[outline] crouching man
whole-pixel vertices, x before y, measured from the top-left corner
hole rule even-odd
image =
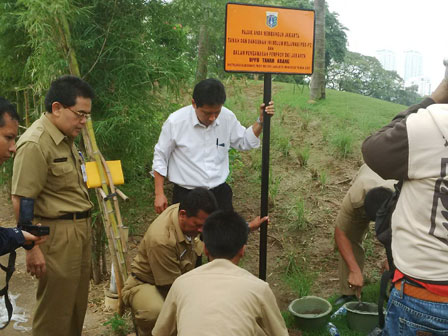
[[[217,202],[212,192],[203,188],[197,188],[190,192],[182,201],[167,208],[149,227],[138,247],[138,252],[131,265],[131,274],[125,283],[122,294],[124,304],[132,309],[139,336],[150,336],[166,296],[175,279],[181,275],[191,270],[195,267],[198,256],[202,255],[203,249],[203,244],[199,237],[205,221],[210,214],[217,210]],[[257,217],[248,225],[252,229],[258,228],[268,217],[261,218]]]
[[[153,331],[153,336],[185,336],[189,335],[202,336],[254,335],[287,336],[288,332],[274,296],[268,284],[257,278],[247,271],[237,266],[239,260],[243,257],[249,231],[246,223],[237,213],[220,211],[209,216],[204,225],[203,234],[205,249],[205,253],[209,258],[210,262],[190,272],[179,277],[172,285]]]

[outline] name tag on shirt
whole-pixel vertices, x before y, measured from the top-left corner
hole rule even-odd
[[[67,162],[67,157],[63,157],[61,158],[57,158],[52,161],[55,163]]]
[[[81,170],[83,178],[83,182],[85,183],[87,182],[87,178],[86,167],[83,156],[81,151],[78,151],[79,154],[81,158]]]

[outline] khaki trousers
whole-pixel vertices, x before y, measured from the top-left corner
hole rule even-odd
[[[46,262],[46,274],[39,279],[36,298],[36,307],[33,321],[32,332],[34,336],[81,336],[87,305],[91,267],[91,246],[90,219],[68,220],[53,220],[37,219],[42,225],[50,227],[50,234],[45,243],[40,246]]]
[[[336,219],[336,226],[343,231],[349,240],[350,240],[354,256],[362,272],[364,267],[365,259],[365,253],[362,246],[362,242],[366,235],[369,225],[369,221],[366,216],[363,208],[353,209],[351,216],[344,215],[343,211],[339,213]],[[348,282],[349,268],[339,253],[338,258],[338,272],[341,295],[355,295],[355,291],[349,287]]]
[[[126,306],[130,307],[134,316],[137,331],[139,336],[151,336],[155,324],[164,303],[164,299],[155,286],[147,283],[142,282],[136,279],[131,274],[125,283],[122,293],[123,301]]]

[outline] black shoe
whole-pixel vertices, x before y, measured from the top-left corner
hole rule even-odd
[[[336,299],[334,304],[337,305],[342,305],[346,303],[346,302],[355,301],[357,300],[357,297],[354,295],[343,295]]]

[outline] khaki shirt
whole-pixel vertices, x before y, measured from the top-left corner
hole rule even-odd
[[[171,285],[177,277],[191,270],[195,267],[197,257],[202,254],[203,248],[203,244],[198,237],[192,238],[190,242],[180,228],[178,215],[179,209],[179,204],[174,204],[166,209],[149,227],[138,247],[138,252],[131,265],[132,273],[139,279],[152,285],[161,286]]]
[[[361,230],[364,231],[369,222],[364,209],[364,203],[367,192],[376,187],[383,187],[394,190],[394,184],[398,182],[394,180],[385,180],[383,179],[369,168],[365,163],[360,168],[342,202],[341,208],[336,219],[336,226],[349,235],[353,231]]]
[[[211,335],[218,336],[238,335],[243,336],[265,335],[274,336],[287,336],[288,332],[274,296],[268,284],[226,259],[216,259],[181,276],[173,284],[168,294],[153,331],[153,336],[207,336]]]
[[[43,114],[40,119],[36,120],[26,132],[22,135],[17,143],[17,150],[14,161],[12,184],[12,195],[34,198],[35,202],[34,213],[36,217],[56,218],[67,213],[82,212],[91,209],[92,205],[89,199],[88,192],[81,171],[82,158],[72,140],[65,135]]]

